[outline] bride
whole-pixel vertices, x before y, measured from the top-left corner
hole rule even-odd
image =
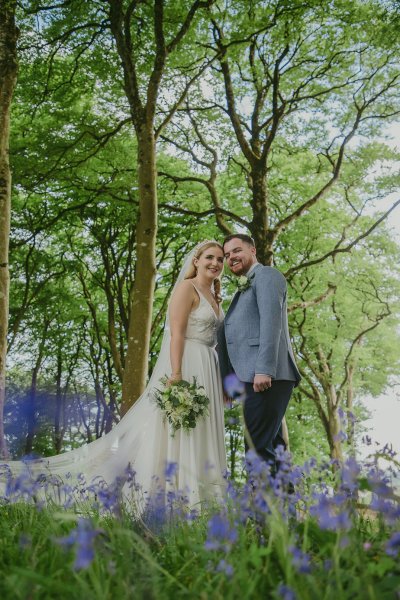
[[[161,350],[146,390],[111,432],[91,443],[66,453],[29,463],[29,469],[35,475],[45,472],[65,478],[84,477],[88,483],[96,478],[103,478],[108,484],[123,475],[128,465],[135,471],[135,481],[142,488],[145,502],[154,495],[170,491],[183,492],[189,506],[195,506],[204,501],[223,496],[225,484],[223,476],[226,469],[224,436],[223,393],[215,349],[217,328],[223,317],[221,302],[219,277],[223,268],[223,248],[214,240],[207,240],[197,245],[187,257],[172,292]],[[198,386],[203,386],[210,402],[208,416],[199,418],[194,429],[179,429],[174,434],[154,399],[154,392],[161,387],[160,378],[168,377],[167,385],[182,380],[192,382],[195,377]],[[27,467],[20,461],[6,462],[14,476],[22,472]]]

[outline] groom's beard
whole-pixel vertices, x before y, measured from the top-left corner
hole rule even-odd
[[[233,275],[237,276],[246,275],[247,273],[250,269],[253,263],[249,265],[244,265],[241,262],[237,264],[237,268],[236,270],[232,270],[232,269],[228,264],[229,269]],[[240,269],[239,267],[240,265]]]

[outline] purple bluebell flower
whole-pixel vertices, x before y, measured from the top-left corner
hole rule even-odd
[[[193,508],[192,507],[185,515],[185,517],[188,522],[193,522],[197,520],[199,516],[199,511]]]
[[[399,555],[400,551],[400,531],[394,533],[388,541],[386,545],[386,552],[389,556],[396,557]]]
[[[286,450],[285,446],[280,444],[275,449],[275,453],[276,459],[280,464],[280,468],[284,468],[285,466],[290,469],[291,463],[291,456],[290,452]]]
[[[250,476],[263,476],[267,481],[267,477],[270,473],[271,469],[269,465],[253,450],[248,450],[245,457],[246,469]]]
[[[208,532],[207,539],[205,543],[205,548],[208,550],[218,550],[222,549],[228,552],[237,539],[238,535],[237,530],[233,527],[231,525],[226,515],[222,514],[214,514],[208,522]]]
[[[30,462],[33,462],[42,460],[42,456],[37,453],[33,452],[29,453],[24,455],[20,458],[21,462],[26,463],[28,466]]]
[[[386,443],[380,451],[381,453],[390,457],[393,458],[396,456],[396,452],[393,449],[393,448],[392,444]]]
[[[245,390],[245,386],[243,382],[240,381],[236,375],[232,373],[224,378],[224,388],[228,396],[235,399],[241,398],[244,394]]]
[[[260,490],[257,490],[254,494],[253,502],[254,506],[255,509],[260,513],[265,513],[270,514],[270,510],[266,497],[265,493],[264,495]]]
[[[216,567],[216,571],[224,573],[229,578],[233,576],[234,572],[233,566],[225,561],[224,559],[220,560]]]
[[[387,474],[380,470],[374,467],[367,473],[367,478],[371,491],[380,496],[385,497],[389,497],[392,495],[393,491],[390,484],[390,479]]]
[[[339,506],[343,503],[343,499],[337,495],[336,497],[330,498],[323,494],[319,494],[317,497],[317,503],[310,507],[310,514],[316,517],[321,529],[335,531],[339,529],[342,530],[349,530],[352,524],[350,517],[347,511]]]
[[[132,489],[137,492],[143,492],[142,486],[136,481],[136,472],[133,468],[130,462],[125,469],[124,473],[126,480],[127,488]]]
[[[118,513],[120,505],[118,497],[115,493],[113,489],[105,487],[97,490],[96,495],[99,502],[101,508],[112,513]]]
[[[351,424],[355,424],[357,422],[357,418],[355,414],[352,411],[348,410],[347,413],[347,417],[349,421]]]
[[[312,457],[312,458],[308,460],[303,464],[302,469],[303,473],[308,474],[310,474],[312,470],[316,468],[317,464],[317,461],[315,457]]]
[[[341,470],[341,487],[347,492],[353,494],[358,491],[359,487],[359,482],[358,480],[361,470],[360,466],[355,459],[350,457],[345,462]]]
[[[277,589],[277,593],[282,600],[297,600],[297,598],[296,594],[292,588],[284,584],[280,584]]]
[[[167,462],[165,468],[164,474],[167,481],[172,479],[175,475],[177,473],[178,465],[176,462]]]
[[[166,504],[166,498],[165,491],[159,490],[146,497],[146,504],[142,519],[146,526],[155,531],[157,531],[163,527],[167,521],[168,517],[168,510]]]
[[[346,433],[342,430],[340,430],[334,437],[334,441],[343,442],[347,441],[348,439],[348,437]]]
[[[366,435],[362,437],[362,441],[365,445],[369,446],[372,445],[372,438],[368,435]]]
[[[109,512],[118,515],[121,513],[121,499],[123,486],[126,481],[126,475],[122,476],[117,476],[111,484],[109,484],[101,477],[95,477],[87,488],[85,488],[85,492],[90,496],[94,503],[100,510]]]
[[[394,525],[400,516],[400,506],[392,501],[374,495],[369,506],[370,509],[379,513],[385,520],[389,524]]]
[[[289,551],[292,556],[292,563],[296,570],[300,573],[304,574],[311,573],[311,567],[310,556],[297,547],[293,545],[289,547]]]
[[[86,479],[84,473],[80,472],[77,476],[77,479],[80,484],[86,484]]]
[[[30,535],[24,533],[20,535],[19,540],[19,545],[21,549],[23,549],[30,548],[32,544],[32,539]]]
[[[76,557],[75,555],[74,569],[79,570],[88,568],[94,559],[94,539],[103,531],[100,529],[94,529],[91,520],[86,518],[80,518],[76,528],[72,530],[68,536],[55,540],[57,543],[63,546],[75,546]]]
[[[72,508],[75,502],[74,495],[74,490],[75,489],[70,486],[63,486],[62,495],[63,499],[62,506],[66,509]]]
[[[333,565],[333,561],[330,559],[326,559],[323,564],[323,567],[325,571],[330,571],[332,569]]]
[[[9,501],[16,502],[20,500],[31,501],[35,498],[42,484],[39,478],[34,479],[28,469],[15,477],[10,474],[7,478],[5,490],[5,496]]]

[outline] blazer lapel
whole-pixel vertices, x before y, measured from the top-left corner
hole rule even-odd
[[[241,292],[237,291],[234,296],[232,300],[225,316],[225,321],[228,316],[235,306],[240,296]],[[257,270],[259,268],[262,266],[259,262],[254,268],[249,277],[250,282],[254,277]]]
[[[225,315],[225,320],[236,304],[240,296],[240,292],[238,291],[237,291],[234,296],[229,306],[226,314]]]

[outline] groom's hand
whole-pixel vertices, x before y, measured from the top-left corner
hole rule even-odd
[[[271,387],[272,383],[271,377],[268,375],[260,374],[256,374],[254,378],[253,384],[253,388],[255,392],[262,392]]]

